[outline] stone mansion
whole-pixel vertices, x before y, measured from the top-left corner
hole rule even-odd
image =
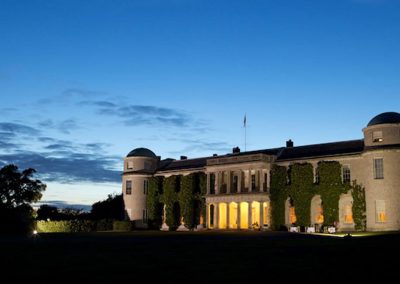
[[[310,163],[315,169],[320,161],[338,161],[342,168],[342,181],[356,180],[365,187],[366,225],[368,231],[400,230],[400,113],[387,112],[375,116],[363,130],[363,139],[311,145],[295,147],[290,139],[284,147],[245,152],[241,152],[239,148],[234,148],[232,153],[192,159],[183,156],[178,160],[168,159],[162,160],[147,148],[138,148],[131,151],[124,160],[124,170],[122,176],[122,189],[126,215],[138,227],[146,227],[147,221],[146,201],[150,177],[158,176],[169,177],[175,175],[185,176],[194,173],[204,173],[206,177],[207,192],[205,196],[206,218],[201,218],[198,225],[211,229],[251,229],[253,224],[259,224],[264,227],[271,226],[270,172],[273,165],[288,166],[297,163]],[[339,219],[336,224],[338,231],[354,230],[354,225],[352,208],[353,200],[351,193],[342,193],[339,202]],[[310,219],[313,224],[323,222],[323,202],[317,194],[311,201],[311,214]],[[296,220],[294,209],[287,199],[285,206],[285,222],[288,227]]]

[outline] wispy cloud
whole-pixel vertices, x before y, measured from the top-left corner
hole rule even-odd
[[[40,177],[45,181],[55,181],[63,183],[86,182],[84,181],[95,182],[111,182],[115,183],[120,182],[120,171],[114,170],[115,166],[120,162],[120,158],[114,157],[109,157],[98,155],[90,155],[79,153],[75,153],[64,151],[62,157],[52,157],[53,152],[47,153],[37,153],[20,151],[20,152],[12,154],[6,154],[0,155],[0,160],[3,165],[9,163],[17,164],[21,168],[26,168],[31,167],[36,169]]]
[[[78,88],[71,88],[64,90],[61,94],[62,96],[67,97],[73,96],[86,97],[90,97],[102,95],[106,95],[108,93],[101,91],[95,91],[86,89]]]
[[[41,132],[40,131],[36,129],[29,126],[24,125],[16,123],[15,123],[4,122],[0,123],[0,131],[5,133],[14,134],[22,134],[35,136],[39,134]]]
[[[70,118],[70,119],[63,120],[59,122],[56,122],[51,119],[47,119],[43,120],[38,123],[38,126],[42,128],[55,129],[56,129],[65,134],[70,134],[72,130],[80,129],[75,119]]]
[[[71,203],[60,200],[47,200],[45,201],[41,201],[34,204],[34,207],[39,207],[42,205],[46,205],[53,206],[59,208],[68,208],[79,209],[83,211],[90,211],[92,206],[90,205],[85,204],[81,204]]]
[[[228,153],[230,150],[231,146],[228,144],[224,142],[214,142],[198,140],[184,139],[170,139],[170,141],[176,141],[181,143],[185,145],[183,149],[176,151],[171,152],[169,153],[174,155],[178,154],[187,153],[208,152],[211,154],[216,152],[223,153]]]
[[[123,119],[124,124],[129,126],[148,125],[174,126],[181,127],[188,127],[194,120],[192,116],[185,112],[177,109],[145,105],[123,105],[119,106],[114,103],[105,101],[95,101],[91,102],[85,101],[84,103],[97,107],[97,113],[101,115],[113,116],[118,117]]]

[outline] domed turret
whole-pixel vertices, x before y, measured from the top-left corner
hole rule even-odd
[[[149,180],[156,171],[158,163],[158,159],[155,153],[146,148],[136,148],[127,155],[124,161],[123,183],[122,187],[125,209],[127,219],[128,219],[134,222],[136,228],[143,228],[147,227],[147,216],[146,199],[148,192],[148,188]]]
[[[386,112],[378,115],[371,119],[366,128],[363,129],[365,146],[379,146],[400,144],[400,113],[394,112]]]
[[[369,122],[367,127],[383,124],[395,124],[400,123],[400,113],[392,112],[384,112],[386,113],[382,113],[376,116]]]
[[[129,157],[144,157],[157,158],[155,153],[150,150],[146,148],[137,148],[133,150],[126,156]]]

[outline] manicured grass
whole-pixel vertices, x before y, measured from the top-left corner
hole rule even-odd
[[[36,237],[25,238],[0,237],[0,251],[2,276],[11,275],[14,282],[28,280],[32,283],[82,282],[93,283],[151,283],[243,283],[263,278],[265,283],[273,279],[280,279],[285,282],[292,278],[294,282],[304,278],[311,282],[321,282],[337,280],[370,280],[376,278],[384,280],[398,272],[398,262],[389,259],[398,259],[400,251],[400,234],[396,233],[369,236],[365,237],[339,238],[281,232],[260,232],[256,231],[242,232],[157,232],[152,232],[61,234],[41,234]]]

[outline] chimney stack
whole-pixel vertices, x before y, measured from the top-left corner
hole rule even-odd
[[[232,152],[233,154],[240,153],[240,148],[238,147],[234,147],[232,150]]]
[[[294,142],[290,139],[286,141],[286,146],[287,148],[291,148],[294,147]]]
[[[189,158],[186,156],[180,156],[180,160],[186,160]]]

